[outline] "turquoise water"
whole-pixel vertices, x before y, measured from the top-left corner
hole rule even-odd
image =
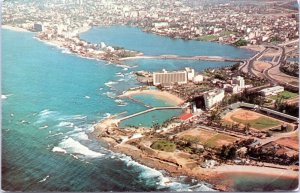
[[[171,71],[172,70],[185,69],[183,68],[191,66],[197,71],[203,71],[204,69],[211,68],[215,68],[229,66],[235,64],[234,62],[224,62],[204,61],[183,60],[177,60],[161,59],[163,60],[157,59],[136,59],[134,60],[128,60],[125,62],[127,65],[135,67],[140,70],[146,69],[151,72],[157,71],[161,71],[164,68]]]
[[[282,190],[288,191],[295,190],[298,186],[298,179],[293,179],[285,177],[268,176],[253,174],[231,174],[229,178],[234,180],[233,181],[235,182],[235,186],[232,188],[236,191],[242,192],[253,191],[258,191],[256,192],[265,191],[269,191],[267,192],[274,191],[284,191]]]
[[[182,113],[182,110],[178,109],[174,110],[158,110],[154,111],[141,115],[131,118],[127,120],[122,121],[120,125],[122,127],[135,125],[133,126],[139,126],[150,127],[154,125],[156,123],[161,124],[169,118],[170,118],[169,114],[174,115],[170,117],[181,115],[180,114]],[[142,120],[150,120],[150,123],[149,121],[145,122]]]
[[[94,27],[90,30],[80,35],[81,38],[94,43],[98,43],[103,42],[108,45],[115,46],[120,46],[132,50],[140,51],[147,55],[151,55],[174,54],[184,56],[206,55],[209,56],[224,56],[236,58],[247,58],[253,54],[248,51],[227,45],[223,45],[218,43],[198,41],[190,41],[178,39],[173,39],[166,37],[164,37],[149,33],[142,33],[140,29],[135,27],[119,26],[111,26],[109,27]]]
[[[140,85],[135,79],[132,71],[141,69],[148,70],[154,70],[159,68],[160,61],[133,61],[138,63],[132,68],[128,68],[112,65],[102,61],[89,60],[65,53],[61,50],[43,43],[33,38],[34,34],[2,30],[2,102],[2,189],[10,191],[142,191],[167,190],[186,190],[189,185],[202,182],[194,182],[187,178],[170,178],[165,172],[156,170],[140,165],[124,155],[111,152],[100,142],[92,139],[89,135],[92,130],[92,125],[107,116],[125,111],[129,114],[147,109],[143,105],[124,99],[116,99],[117,95],[128,88]],[[153,118],[169,118],[180,112],[174,111],[157,111],[138,118],[145,124],[152,124]],[[150,96],[136,96],[141,100],[154,106],[169,105],[167,101],[157,100]],[[186,63],[182,61],[176,66],[173,61],[163,61],[164,68],[180,68],[187,64],[191,66],[201,66],[196,63]],[[156,40],[156,36],[140,32],[136,32],[139,36]],[[118,36],[118,31],[106,35],[111,39]],[[191,44],[183,40],[180,44],[184,47]],[[244,50],[238,51],[244,56],[250,54]],[[130,40],[124,39],[124,43],[119,46],[130,44]],[[138,50],[143,50],[144,44],[139,44]],[[209,66],[208,62],[202,65],[203,69]],[[200,190],[208,190],[207,186],[202,186]],[[164,184],[169,179],[172,183]],[[124,27],[125,31],[133,29]],[[225,46],[225,50],[229,47]]]

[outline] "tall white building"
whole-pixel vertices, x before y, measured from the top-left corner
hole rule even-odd
[[[191,81],[192,81],[195,76],[195,70],[191,68],[187,67],[185,69],[187,72],[188,80]]]
[[[160,85],[165,86],[169,86],[176,83],[181,84],[187,84],[189,80],[190,81],[193,81],[193,79],[195,76],[195,70],[191,68],[185,68],[185,70],[179,71],[167,72],[169,71],[164,70],[161,72],[154,72],[153,75],[153,82],[154,86]]]
[[[239,89],[243,89],[245,86],[245,81],[243,77],[239,76],[235,77],[232,79],[232,84],[236,84],[241,88]]]
[[[169,86],[176,83],[181,84],[186,84],[188,81],[187,72],[185,71],[181,71],[169,72],[165,70],[162,71],[164,72],[157,72],[153,73],[153,85],[156,86],[158,85]]]
[[[225,96],[225,93],[223,89],[215,89],[217,90],[210,91],[204,94],[204,100],[206,109],[210,109],[212,107],[216,104],[222,101]]]

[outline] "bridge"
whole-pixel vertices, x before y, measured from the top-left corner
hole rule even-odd
[[[144,111],[139,112],[131,115],[129,115],[125,117],[120,118],[116,121],[119,122],[132,118],[133,117],[135,117],[146,113],[157,110],[161,110],[176,109],[183,109],[183,107],[153,107],[155,108],[148,109]]]
[[[142,56],[127,57],[118,59],[120,60],[120,61],[136,59],[165,59],[182,60],[196,60],[213,61],[220,61],[237,62],[241,62],[247,60],[245,59],[234,58],[230,58],[219,56],[187,56],[169,55],[159,55],[155,56],[147,55],[140,55]]]

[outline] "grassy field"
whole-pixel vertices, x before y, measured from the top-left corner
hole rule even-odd
[[[292,81],[288,83],[296,86],[300,85],[299,84],[299,82],[297,81]]]
[[[223,31],[219,33],[221,37],[222,36],[228,36],[232,34],[236,34],[236,32],[228,31]]]
[[[205,41],[210,41],[217,40],[218,37],[215,35],[206,35],[199,37],[198,40]]]
[[[157,140],[159,141],[155,141],[151,146],[151,148],[162,151],[171,152],[175,151],[176,147],[177,146],[173,143],[169,141],[165,140]]]
[[[236,122],[245,125],[249,123],[250,125],[250,127],[260,130],[262,130],[270,128],[277,126],[279,126],[281,123],[278,121],[264,116],[260,116],[259,118],[252,120],[245,120],[239,119],[233,116],[232,115],[231,119]]]
[[[192,141],[196,143],[200,144],[207,147],[214,148],[218,148],[223,146],[221,145],[227,145],[232,143],[239,139],[235,138],[237,137],[232,137],[232,136],[216,132],[217,131],[212,131],[201,129],[192,129],[183,132],[179,134],[179,138],[180,138],[186,141]]]
[[[238,139],[236,138],[225,134],[217,133],[219,134],[215,135],[211,138],[205,142],[204,146],[207,146],[211,148],[220,147],[223,145],[225,145],[233,143]]]
[[[284,99],[289,99],[294,97],[298,95],[299,94],[291,92],[287,91],[282,91],[284,92],[280,92],[278,95],[269,97],[275,100],[281,97]]]

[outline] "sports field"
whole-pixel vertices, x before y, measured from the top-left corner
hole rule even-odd
[[[187,140],[194,140],[198,143],[205,146],[212,148],[218,148],[223,146],[221,145],[228,145],[233,143],[238,140],[238,138],[228,135],[214,131],[207,130],[203,129],[195,128],[197,129],[192,129],[182,132],[177,135],[180,139]]]
[[[227,114],[223,119],[224,122],[227,123],[239,123],[243,125],[250,124],[250,127],[259,130],[265,130],[273,128],[281,125],[283,123],[282,122],[276,119],[257,113],[253,111],[242,109],[237,109]]]

